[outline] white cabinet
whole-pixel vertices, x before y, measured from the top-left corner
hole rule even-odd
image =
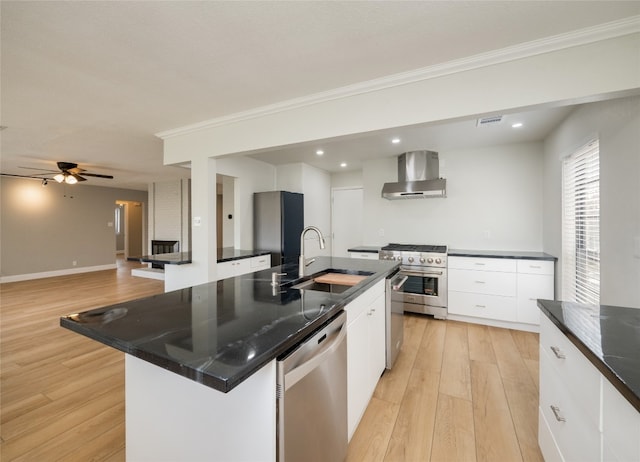
[[[377,252],[357,252],[351,251],[349,252],[350,258],[365,259],[378,260],[379,256]]]
[[[450,256],[448,264],[448,315],[458,315],[467,318],[487,319],[503,322],[538,325],[540,317],[536,302],[538,298],[554,299],[554,262],[545,260],[508,259],[502,258],[463,257]]]
[[[384,280],[382,280],[344,308],[347,313],[347,333],[348,357],[347,361],[348,393],[348,436],[350,440],[367,407],[379,379],[385,368],[385,291]]]
[[[540,320],[540,387],[539,410],[539,446],[546,461],[613,461],[624,462],[640,460],[640,413],[627,401],[580,351],[544,314]]]
[[[539,324],[540,320],[540,311],[537,305],[537,299],[554,299],[554,261],[518,260],[517,265],[517,321],[522,323]]]
[[[599,461],[601,456],[600,415],[600,398],[601,376],[599,372],[560,331],[546,316],[542,316],[540,322],[540,366],[539,435],[543,435],[540,445],[545,460],[590,461]]]
[[[220,280],[266,269],[270,267],[270,255],[264,255],[262,256],[250,257],[224,262],[217,264],[217,279]]]
[[[603,380],[603,460],[614,462],[640,461],[640,414],[607,380]]]

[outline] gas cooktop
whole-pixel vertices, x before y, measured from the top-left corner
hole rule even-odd
[[[382,247],[381,250],[386,251],[401,251],[410,252],[433,253],[441,253],[446,254],[447,250],[447,245],[419,245],[405,244],[391,243],[387,245]]]

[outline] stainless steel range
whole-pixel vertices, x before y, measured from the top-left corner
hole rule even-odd
[[[401,262],[400,273],[404,277],[392,287],[391,303],[402,303],[404,311],[432,315],[438,319],[446,319],[447,315],[447,247],[443,245],[423,245],[389,244],[381,249],[378,257],[382,260],[395,260]]]

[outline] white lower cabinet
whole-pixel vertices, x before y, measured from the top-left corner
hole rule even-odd
[[[545,260],[505,259],[497,258],[463,257],[450,256],[448,264],[448,314],[472,318],[487,319],[515,323],[538,325],[540,320],[539,309],[536,303],[537,299],[554,299],[554,262]]]
[[[539,432],[539,446],[546,462],[555,461],[640,461],[640,414],[630,404],[544,314],[540,320],[540,363]]]
[[[266,269],[270,267],[271,259],[270,255],[264,255],[262,256],[250,257],[219,263],[217,265],[217,280],[220,280]]]
[[[385,367],[385,287],[383,279],[359,297],[345,307],[347,314],[347,335],[348,357],[347,361],[348,395],[348,436],[350,440],[366,409],[375,389],[377,383]]]
[[[615,462],[640,461],[640,413],[607,381],[603,379],[603,460]]]

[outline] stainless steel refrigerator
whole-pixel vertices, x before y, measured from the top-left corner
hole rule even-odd
[[[266,192],[254,193],[254,208],[253,212],[254,236],[254,249],[271,251],[271,263],[273,267],[284,264],[297,262],[300,255],[300,236],[304,228],[304,213],[303,194],[284,191],[272,191]]]

